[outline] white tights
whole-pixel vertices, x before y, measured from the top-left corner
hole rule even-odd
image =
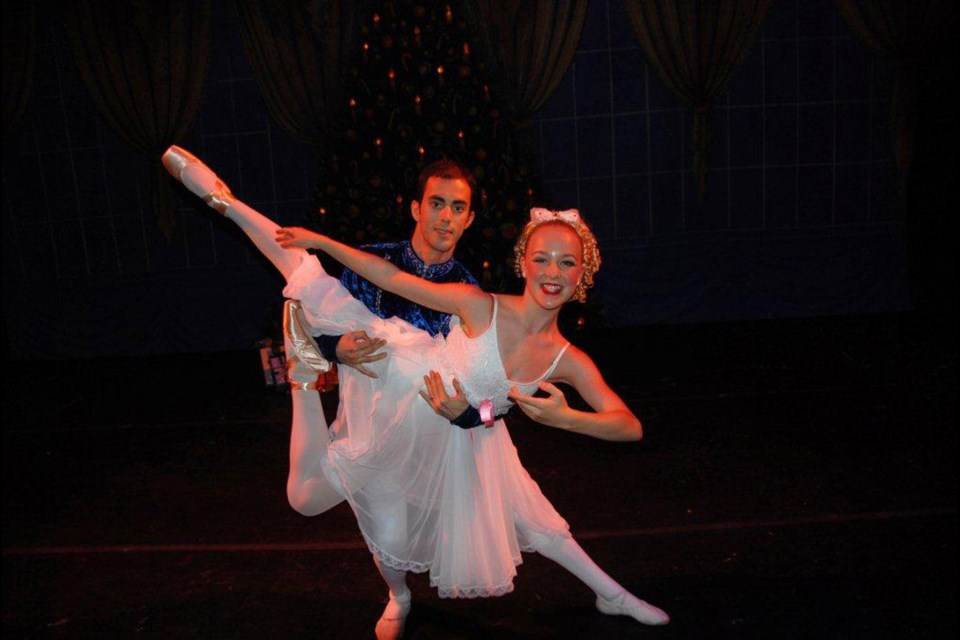
[[[310,390],[293,390],[292,395],[292,421],[289,458],[290,462],[287,484],[287,496],[292,508],[303,515],[311,516],[320,514],[344,501],[343,493],[332,470],[328,468],[326,451],[330,441],[328,428],[318,392]],[[242,202],[234,200],[224,214],[239,226],[264,256],[268,258],[287,280],[308,254],[303,248],[282,248],[274,239],[278,225]],[[317,377],[313,371],[301,363],[293,371],[293,376],[302,375],[304,381]],[[285,337],[285,347],[288,354],[292,353],[290,341]]]
[[[234,200],[227,209],[224,215],[237,224],[251,240],[264,256],[268,258],[287,280],[290,276],[308,254],[306,250],[299,248],[283,248],[276,241],[276,232],[280,227],[274,222],[242,202],[238,200]]]
[[[554,561],[579,579],[598,595],[607,599],[611,599],[625,590],[595,563],[572,537],[559,537],[542,547],[537,551],[545,557]]]
[[[344,494],[334,471],[330,468],[326,453],[330,440],[328,427],[318,392],[313,390],[292,390],[291,394],[292,408],[292,421],[289,452],[290,462],[287,483],[287,496],[292,509],[306,516],[313,516],[324,512],[344,501]],[[316,378],[316,372],[298,363],[296,366],[309,371],[308,378]],[[285,338],[286,353],[292,353],[289,339]],[[293,373],[296,377],[296,368]]]

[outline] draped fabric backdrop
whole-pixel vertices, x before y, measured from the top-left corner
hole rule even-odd
[[[624,0],[625,7],[650,65],[654,67],[670,89],[693,108],[693,125],[694,171],[697,178],[700,197],[704,194],[709,163],[710,138],[709,115],[714,100],[725,91],[728,78],[744,58],[762,25],[770,0],[726,0],[719,2],[708,0]]]
[[[252,68],[255,79],[271,115],[281,128],[292,137],[309,145],[320,146],[340,130],[340,114],[344,112],[344,95],[342,77],[343,60],[354,52],[365,3],[348,0],[236,0],[243,44]]]
[[[514,132],[531,141],[543,197],[562,208],[580,207],[600,238],[605,261],[591,299],[603,308],[597,327],[885,312],[910,310],[902,214],[925,229],[912,248],[931,263],[953,252],[956,148],[952,48],[943,45],[933,67],[925,46],[918,61],[919,107],[909,186],[899,202],[889,114],[895,68],[893,56],[875,53],[846,28],[836,2],[770,1],[758,39],[715,100],[709,188],[701,201],[691,167],[689,106],[706,104],[757,27],[714,13],[682,32],[678,1],[649,0],[637,8],[645,18],[674,8],[676,32],[691,40],[689,57],[670,49],[702,87],[683,100],[653,71],[656,61],[639,40],[625,2],[619,0],[529,1],[460,0],[451,11],[466,22],[465,5],[485,28],[469,35],[470,55],[506,84],[496,87],[504,131],[533,117],[531,126]],[[283,282],[232,224],[216,215],[164,173],[157,159],[172,142],[200,153],[243,198],[284,225],[302,224],[316,199],[316,162],[343,106],[338,67],[349,72],[345,51],[360,50],[356,4],[332,0],[268,6],[252,0],[40,2],[4,3],[4,134],[2,244],[4,323],[11,358],[32,360],[249,350],[254,373],[259,365],[256,342],[277,332]],[[754,6],[750,24],[758,23],[765,3],[713,3],[735,14]],[[169,241],[157,226],[158,187],[177,197],[162,210]],[[925,0],[920,12],[949,9],[938,27],[948,31],[954,7]],[[919,274],[951,284],[938,265]]]
[[[532,117],[552,95],[568,70],[578,46],[587,10],[587,0],[464,0],[464,9],[467,15],[474,40],[482,55],[491,67],[491,74],[499,94],[506,102],[510,111],[509,117],[517,128],[528,127]]]
[[[3,49],[2,66],[3,113],[2,132],[4,137],[19,120],[26,106],[30,93],[34,70],[36,51],[36,9],[33,3],[20,1],[3,3],[2,12],[2,45]]]
[[[918,68],[929,55],[939,55],[938,47],[947,38],[956,36],[958,9],[957,0],[917,0],[910,2],[899,0],[836,0],[837,8],[853,32],[872,48],[892,56],[896,62],[896,78],[891,104],[891,120],[894,138],[894,147],[899,176],[898,184],[902,192],[906,182],[913,154],[914,134],[917,124]]]
[[[182,139],[190,128],[199,107],[209,57],[211,0],[167,0],[163,2],[128,0],[101,2],[94,0],[78,0],[65,5],[66,31],[81,77],[103,117],[128,144],[142,153],[153,178],[152,203],[160,230],[169,241],[175,225],[171,195],[172,183],[158,159],[169,145]]]

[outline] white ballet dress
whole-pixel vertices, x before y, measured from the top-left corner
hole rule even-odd
[[[490,325],[481,335],[469,338],[454,316],[448,338],[434,337],[398,318],[381,319],[352,297],[339,281],[325,273],[316,257],[309,255],[291,275],[283,295],[301,301],[307,321],[317,333],[336,335],[360,329],[386,340],[387,358],[367,365],[380,376],[373,379],[345,366],[340,369],[340,401],[325,464],[325,473],[334,475],[355,513],[362,534],[372,553],[385,565],[402,571],[427,572],[440,597],[467,598],[498,596],[511,591],[522,551],[532,552],[559,538],[570,536],[569,528],[522,465],[504,422],[498,419],[493,427],[461,429],[436,413],[418,393],[424,386],[423,375],[437,369],[447,384],[456,377],[472,407],[489,398],[497,415],[505,414],[512,404],[506,395],[512,385],[531,395],[553,371],[569,344],[564,345],[547,371],[535,380],[523,383],[507,380],[497,340],[497,296]]]

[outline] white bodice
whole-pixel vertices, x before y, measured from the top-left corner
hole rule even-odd
[[[460,383],[471,406],[477,407],[485,399],[491,399],[496,416],[505,413],[514,405],[506,395],[512,386],[516,385],[523,394],[532,395],[542,381],[550,376],[569,345],[564,345],[546,371],[536,379],[524,383],[508,380],[500,353],[497,332],[498,304],[497,296],[493,295],[494,306],[490,326],[481,334],[473,338],[467,336],[456,317],[452,318],[450,331],[440,357],[442,364]]]

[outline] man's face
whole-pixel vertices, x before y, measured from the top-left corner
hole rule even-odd
[[[428,264],[434,264],[448,260],[452,257],[457,243],[465,230],[473,222],[474,212],[470,209],[471,189],[466,180],[432,177],[427,180],[421,202],[411,202],[411,212],[417,223],[413,238],[413,245],[422,259]]]

